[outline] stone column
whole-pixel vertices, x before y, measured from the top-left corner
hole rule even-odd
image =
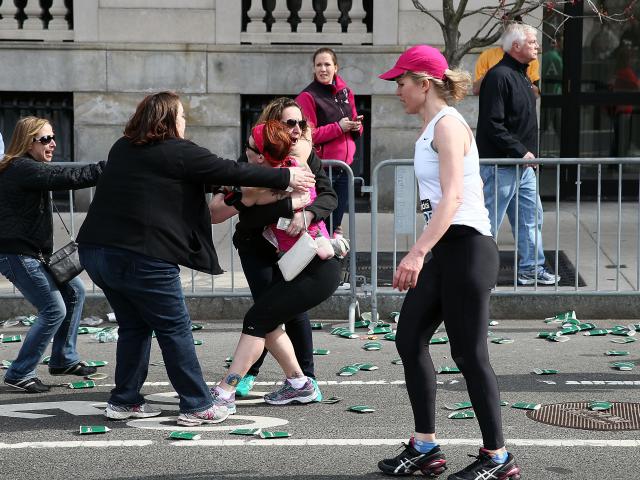
[[[291,33],[291,25],[287,22],[290,12],[287,6],[287,0],[276,0],[275,7],[272,13],[275,21],[271,28],[271,33]]]
[[[27,17],[23,24],[23,30],[43,30],[44,25],[40,18],[42,11],[39,0],[28,0],[26,5],[24,11]]]
[[[363,20],[366,15],[366,13],[364,9],[362,0],[352,0],[352,6],[349,12],[349,16],[351,20],[351,22],[348,27],[348,33],[367,33],[366,26],[363,22]]]
[[[69,26],[65,18],[67,12],[67,8],[64,4],[64,0],[53,0],[49,12],[52,17],[48,25],[48,30],[68,30]]]
[[[265,11],[262,5],[262,0],[251,0],[251,5],[248,14],[250,21],[247,26],[247,33],[267,33],[267,27],[263,20],[265,15]]]
[[[0,8],[0,14],[3,18],[0,21],[0,30],[14,30],[18,29],[18,23],[15,17],[18,9],[17,8],[12,0],[4,0]]]
[[[338,23],[341,13],[338,7],[338,0],[328,0],[326,9],[324,12],[324,16],[327,22],[323,25],[322,32],[325,33],[341,33],[342,29],[340,23]]]
[[[297,27],[297,33],[316,33],[316,26],[313,22],[315,15],[315,11],[313,7],[313,0],[302,0],[300,9],[298,14],[301,20]]]

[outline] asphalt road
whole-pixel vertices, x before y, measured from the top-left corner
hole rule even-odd
[[[361,348],[366,339],[344,339],[328,334],[335,322],[314,333],[315,348],[329,348],[330,355],[315,357],[317,374],[325,397],[337,396],[343,399],[338,403],[275,407],[264,404],[259,395],[273,390],[282,376],[272,358],[265,363],[253,396],[238,402],[238,414],[221,424],[202,427],[200,441],[174,441],[167,438],[171,431],[190,429],[176,427],[177,401],[162,365],[152,365],[143,391],[147,400],[163,407],[163,416],[142,421],[118,422],[105,420],[101,414],[113,383],[115,344],[99,344],[88,335],[79,336],[79,349],[84,359],[110,361],[99,371],[110,375],[91,389],[73,390],[60,386],[43,395],[25,395],[0,386],[0,479],[190,479],[297,478],[304,479],[385,478],[376,470],[379,459],[395,455],[414,427],[401,366],[392,363],[398,356],[394,343],[380,338],[381,351],[366,351]],[[640,342],[619,345],[611,342],[614,336],[596,337],[573,335],[567,343],[557,343],[535,338],[537,332],[548,328],[542,321],[502,321],[490,330],[497,336],[513,338],[514,344],[490,344],[493,366],[497,373],[504,401],[549,404],[603,400],[614,402],[639,402],[640,366],[631,371],[615,371],[608,364],[616,359],[640,363]],[[502,407],[504,429],[510,451],[515,455],[523,470],[523,479],[637,479],[640,459],[640,436],[638,430],[598,431],[552,426],[532,420],[525,411],[508,406]],[[481,443],[476,419],[452,420],[443,405],[469,400],[460,374],[441,374],[439,380],[437,419],[438,433],[451,473],[467,465]],[[216,322],[193,334],[205,343],[196,347],[207,381],[215,382],[224,374],[224,358],[233,353],[241,324]],[[269,431],[288,431],[290,439],[271,440],[229,435],[230,429],[254,426]],[[372,363],[380,368],[374,371],[361,371],[349,378],[335,375],[342,366],[355,362]],[[435,366],[453,366],[447,344],[431,346]],[[105,425],[113,430],[103,435],[78,435],[79,425]],[[13,359],[20,343],[0,343],[0,359]],[[45,384],[78,380],[74,377],[49,377],[44,366],[38,371]],[[347,411],[348,406],[368,404],[376,411],[364,415]],[[558,375],[541,376],[530,373],[535,368],[558,369]],[[628,350],[631,355],[614,359],[603,354],[608,350]],[[28,332],[24,326],[0,329],[6,335]],[[163,361],[154,341],[152,362]],[[605,328],[615,325],[615,321],[598,321],[597,325]]]

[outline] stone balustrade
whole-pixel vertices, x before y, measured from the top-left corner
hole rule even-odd
[[[262,44],[286,43],[291,44],[371,44],[373,40],[372,29],[366,26],[372,24],[373,9],[372,2],[360,0],[300,0],[292,2],[285,0],[273,0],[264,2],[260,0],[251,0],[250,6],[244,9],[245,26],[241,34],[241,43]]]
[[[58,41],[73,40],[73,0],[2,0],[0,7],[0,40],[41,40]]]

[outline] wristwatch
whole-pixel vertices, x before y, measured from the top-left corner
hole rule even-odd
[[[236,210],[240,211],[247,208],[242,202],[242,192],[240,188],[234,187],[232,190],[225,194],[224,199],[224,203],[229,206],[233,206]]]

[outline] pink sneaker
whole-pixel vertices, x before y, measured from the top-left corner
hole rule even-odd
[[[229,412],[225,406],[212,405],[211,407],[203,411],[188,413],[180,413],[176,423],[179,425],[192,427],[200,425],[204,423],[219,423],[225,420],[229,416]]]

